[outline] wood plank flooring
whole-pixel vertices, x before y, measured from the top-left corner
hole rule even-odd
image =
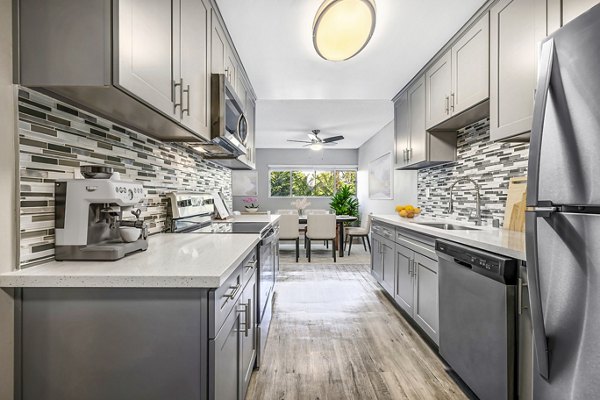
[[[367,265],[332,265],[282,264],[276,288],[273,318],[263,365],[253,375],[246,399],[306,400],[311,399],[468,399],[446,372],[443,364],[434,353],[392,305],[371,276]]]

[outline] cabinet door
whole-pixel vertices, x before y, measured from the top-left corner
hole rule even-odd
[[[210,139],[210,17],[210,6],[203,0],[181,0],[180,37],[180,45],[179,58],[182,87],[181,112],[181,119],[183,124],[206,139]]]
[[[489,95],[489,15],[485,14],[475,25],[460,38],[452,48],[452,89],[450,101],[450,107],[452,115],[458,114],[487,99]]]
[[[409,112],[408,99],[407,92],[403,92],[394,104],[394,125],[395,135],[396,157],[396,167],[400,167],[405,166],[408,162],[408,151],[410,144],[409,117],[410,117]]]
[[[533,100],[536,78],[537,48],[538,41],[545,33],[536,22],[536,0],[501,0],[490,9],[490,137],[493,141],[529,132],[532,124]]]
[[[588,10],[597,4],[599,4],[599,0],[561,0],[562,10],[562,22],[561,26],[563,26]]]
[[[210,348],[211,354],[210,361],[214,367],[211,374],[210,398],[217,399],[238,399],[241,392],[240,384],[241,380],[240,367],[241,346],[240,339],[240,324],[239,299],[227,318],[216,338],[210,342]]]
[[[117,59],[115,84],[154,108],[171,117],[178,117],[174,108],[174,89],[172,59],[172,31],[173,27],[172,4],[171,0],[122,0],[117,3]]]
[[[393,296],[394,290],[395,260],[395,244],[391,240],[383,239],[381,246],[382,255],[381,253],[382,261],[382,278],[380,283],[389,294]]]
[[[213,10],[211,16],[211,24],[212,28],[211,33],[211,72],[217,74],[225,74],[225,62],[228,46],[224,31],[222,29],[217,16]]]
[[[433,260],[418,253],[415,253],[414,266],[416,272],[415,293],[415,303],[414,318],[417,323],[437,345],[439,338],[438,328],[439,324],[438,297],[438,262]]]
[[[240,398],[245,399],[247,390],[254,368],[256,357],[256,313],[257,309],[256,304],[256,272],[250,279],[241,295],[240,302],[240,306],[243,311],[242,316],[243,320],[241,326],[244,328],[240,330],[241,336],[241,376],[242,380],[241,385],[242,394]]]
[[[225,73],[229,82],[237,93],[237,82],[236,84],[238,70],[237,66],[237,62],[233,52],[227,41],[226,51],[225,64]]]
[[[409,315],[413,316],[414,300],[414,279],[413,264],[414,252],[411,250],[401,245],[396,244],[396,264],[395,287],[394,298],[399,306],[405,310]]]
[[[439,60],[425,73],[427,93],[426,118],[426,128],[432,128],[450,117],[450,98],[452,87],[452,53],[449,51]]]
[[[382,248],[382,242],[383,238],[376,234],[372,234],[372,239],[373,245],[371,257],[371,273],[377,281],[381,283],[383,276],[383,271]]]
[[[410,117],[409,122],[410,135],[409,158],[409,165],[427,160],[427,132],[425,126],[425,109],[426,105],[425,100],[425,79],[423,76],[413,84],[408,90],[408,97]]]

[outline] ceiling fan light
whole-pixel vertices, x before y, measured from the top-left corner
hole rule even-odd
[[[323,145],[320,143],[314,143],[310,145],[310,149],[314,151],[319,151],[323,149]]]
[[[317,12],[313,25],[313,44],[318,54],[326,60],[339,61],[350,59],[360,52],[368,43],[374,31],[376,20],[375,4],[373,0],[325,0]]]

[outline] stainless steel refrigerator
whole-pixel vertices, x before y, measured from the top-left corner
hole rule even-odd
[[[527,270],[535,349],[533,388],[534,398],[543,400],[600,399],[600,6],[596,6],[549,37],[542,45],[535,102],[529,162],[526,223]]]

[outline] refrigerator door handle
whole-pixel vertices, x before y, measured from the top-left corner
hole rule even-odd
[[[538,372],[544,379],[548,380],[549,376],[549,356],[548,343],[545,328],[542,305],[539,274],[537,232],[538,228],[537,223],[540,216],[537,211],[526,211],[526,246],[527,276],[529,292],[531,318],[532,323],[536,357],[538,368]]]
[[[542,137],[551,78],[554,59],[554,39],[551,38],[543,43],[540,55],[539,64],[537,86],[535,97],[531,135],[530,152],[528,170],[527,200],[527,206],[538,206],[539,184],[539,177]]]

